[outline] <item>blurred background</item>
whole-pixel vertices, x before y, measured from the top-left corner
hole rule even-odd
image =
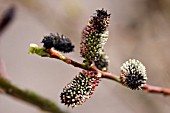
[[[28,55],[29,44],[33,42],[41,45],[41,41],[43,36],[48,34],[57,32],[70,38],[76,47],[73,53],[65,54],[69,57],[77,61],[82,62],[82,59],[79,54],[79,50],[82,30],[87,23],[89,18],[95,11],[97,9],[105,8],[111,14],[110,25],[109,29],[110,33],[109,39],[105,47],[105,50],[110,59],[109,72],[119,75],[120,73],[120,65],[130,58],[134,58],[140,60],[147,68],[148,79],[147,83],[153,85],[161,86],[170,88],[170,50],[170,4],[170,0],[0,0],[0,19],[4,11],[11,7],[15,10],[12,21],[0,35],[0,57],[6,65],[6,72],[12,83],[22,88],[32,90],[54,101],[64,110],[74,113],[126,113],[169,113],[170,109],[170,97],[166,97],[161,95],[151,94],[140,91],[133,91],[113,81],[103,79],[92,97],[88,100],[82,106],[72,109],[60,103],[60,93],[65,86],[80,70],[79,68],[75,68],[60,61],[47,58],[42,58],[36,55]],[[0,113],[41,113],[45,112],[36,107],[19,100],[0,93]]]

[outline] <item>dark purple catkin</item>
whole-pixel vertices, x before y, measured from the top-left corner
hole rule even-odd
[[[92,71],[88,71],[84,70],[77,75],[75,77],[69,84],[67,84],[63,90],[63,91],[60,96],[61,100],[61,103],[63,103],[69,107],[69,106],[72,107],[77,107],[75,106],[80,105],[84,103],[88,98],[90,98],[99,82],[100,74],[96,73],[98,72]]]
[[[85,58],[88,61],[95,61],[99,60],[100,55],[103,54],[104,54],[104,46],[108,38],[108,32],[109,34],[107,27],[108,29],[109,23],[110,14],[109,14],[103,9],[100,10],[96,10],[96,14],[90,18],[88,23],[84,29],[82,33],[82,39],[80,45],[80,52],[81,56]]]
[[[60,36],[57,32],[57,34],[50,33],[50,35],[44,36],[43,41],[42,39],[43,46],[47,49],[49,49],[53,47],[54,49],[64,53],[72,52],[74,50],[74,46],[71,42],[69,38],[67,38],[63,35]]]

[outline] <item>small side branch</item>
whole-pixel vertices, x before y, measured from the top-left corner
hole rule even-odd
[[[142,90],[143,89],[145,91],[150,93],[161,94],[166,95],[164,96],[170,95],[170,89],[169,88],[165,88],[161,87],[153,86],[146,84],[148,85],[143,86]]]

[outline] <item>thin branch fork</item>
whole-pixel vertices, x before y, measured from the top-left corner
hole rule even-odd
[[[120,78],[119,80],[118,76],[115,75],[107,72],[104,72],[98,69],[94,66],[90,66],[79,63],[71,59],[64,56],[64,55],[57,51],[53,49],[51,49],[49,50],[50,54],[51,59],[52,58],[56,58],[65,62],[65,63],[73,65],[74,67],[78,67],[82,69],[88,70],[97,71],[97,72],[102,74],[102,78],[105,78],[113,80],[120,83]]]

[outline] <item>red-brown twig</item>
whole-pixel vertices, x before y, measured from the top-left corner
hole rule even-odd
[[[120,82],[120,81],[119,77],[113,74],[106,72],[104,72],[98,69],[94,66],[90,66],[79,63],[73,60],[66,57],[59,52],[53,49],[50,49],[50,57],[52,58],[56,58],[65,62],[65,63],[73,65],[74,67],[78,67],[86,70],[91,70],[96,71],[102,74],[102,78],[105,78],[110,79],[115,81]]]
[[[152,93],[158,94],[162,94],[166,96],[166,95],[170,95],[170,89],[169,88],[165,88],[156,86],[152,86],[147,84],[143,86],[142,89],[147,92]]]
[[[102,78],[105,78],[116,81],[116,82],[121,83],[120,80],[119,76],[106,72],[101,71],[94,66],[88,66],[77,62],[73,60],[66,57],[59,52],[53,49],[50,49],[49,53],[51,58],[56,58],[65,62],[65,63],[73,65],[74,67],[78,67],[82,69],[89,70],[97,71],[98,72],[102,74]],[[143,91],[145,91],[149,93],[161,94],[166,95],[170,95],[170,90],[169,88],[165,88],[156,86],[149,85],[147,84],[142,87]]]

